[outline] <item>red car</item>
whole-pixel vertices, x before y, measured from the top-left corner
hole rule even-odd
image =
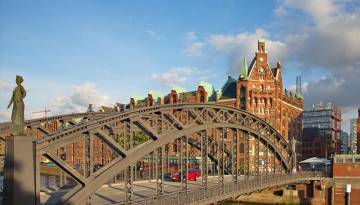
[[[187,180],[192,181],[196,181],[196,178],[200,176],[200,172],[197,170],[189,170],[187,174],[186,173]],[[180,172],[177,172],[171,175],[171,180],[174,182],[178,182],[182,181],[180,179]],[[185,171],[183,171],[183,177],[185,177]]]

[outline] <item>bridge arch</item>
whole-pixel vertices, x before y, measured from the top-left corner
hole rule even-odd
[[[90,193],[94,193],[99,187],[109,181],[114,176],[148,154],[167,144],[175,141],[189,135],[210,130],[219,130],[228,129],[237,134],[239,132],[247,134],[262,143],[267,144],[280,163],[283,170],[289,172],[292,170],[294,159],[294,152],[289,149],[289,145],[285,140],[277,131],[264,121],[253,115],[242,110],[226,106],[207,103],[209,104],[174,104],[141,108],[105,116],[101,119],[91,120],[67,130],[63,130],[57,133],[45,136],[44,138],[38,140],[37,149],[38,153],[46,155],[56,161],[71,175],[80,182],[81,186],[74,189],[63,202],[71,204],[86,199]],[[63,164],[50,152],[55,149],[59,148],[75,138],[82,138],[90,136],[94,134],[100,135],[122,156],[117,158],[102,168],[88,176],[80,176],[74,173],[74,170]],[[133,129],[137,129],[149,136],[150,140],[136,147],[129,146],[125,147],[120,146],[112,139],[111,134],[116,128],[127,134],[133,132]],[[219,138],[224,140],[224,135]],[[120,128],[115,126],[120,125]]]

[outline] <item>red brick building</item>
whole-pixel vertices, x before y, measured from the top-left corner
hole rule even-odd
[[[355,153],[360,154],[360,107],[358,110],[358,118],[356,120],[356,137],[357,141],[356,139],[357,145],[356,143],[357,151],[357,152]]]
[[[346,189],[346,185],[350,184],[351,186],[350,200],[350,204],[360,204],[360,155],[335,155],[333,163],[333,182],[334,190],[333,194],[334,198],[333,200],[333,204],[340,205],[345,205],[346,199],[346,195],[345,191]]]
[[[321,136],[320,131],[318,128],[304,128],[303,131],[303,136],[301,141],[302,145],[301,152],[301,160],[303,160],[314,157],[322,158],[326,158],[327,153],[327,149],[326,142],[324,142],[324,138]]]
[[[115,106],[115,108],[105,107],[101,107],[101,111],[106,112],[113,112],[123,110],[122,107],[129,109],[156,105],[180,103],[204,103],[211,102],[236,107],[247,111],[254,114],[268,122],[284,136],[287,141],[293,138],[299,139],[302,127],[301,122],[303,107],[303,99],[300,92],[297,91],[293,93],[283,89],[282,72],[282,65],[278,62],[275,67],[270,67],[268,60],[269,58],[264,41],[258,41],[258,48],[249,66],[248,66],[245,58],[242,66],[239,70],[239,78],[236,80],[229,76],[221,90],[216,91],[212,85],[206,82],[201,81],[194,91],[188,91],[178,88],[174,88],[165,96],[158,92],[152,91],[145,98],[133,96],[128,105]],[[57,151],[60,156],[66,153],[66,161],[74,165],[83,166],[83,158],[84,146],[82,142],[74,142]],[[112,154],[108,147],[99,140],[95,138],[94,143],[94,164],[105,164],[111,160]],[[254,146],[254,138],[249,138],[250,160],[251,162],[251,155],[255,155]],[[244,156],[244,143],[240,141],[239,152],[240,156]],[[61,125],[49,123],[50,131],[54,131]],[[228,140],[229,147],[232,136],[228,136]],[[171,146],[169,151],[174,151],[175,146]],[[245,164],[242,160],[238,164]],[[217,135],[214,129],[212,134]],[[262,150],[259,154],[262,155]]]
[[[341,109],[337,106],[331,103],[325,104],[321,103],[313,106],[310,110],[303,111],[303,125],[304,129],[307,128],[318,128],[322,137],[322,143],[326,144],[327,152],[325,158],[328,158],[335,154],[340,154],[341,143],[340,139],[341,131],[341,124],[342,118]]]
[[[264,41],[258,41],[258,50],[248,67],[245,57],[242,67],[238,69],[240,72],[237,81],[230,76],[220,90],[217,92],[211,84],[201,81],[196,90],[187,92],[179,88],[172,89],[169,94],[165,96],[158,102],[163,104],[186,103],[202,103],[211,102],[239,108],[254,114],[268,122],[284,136],[286,140],[290,140],[294,138],[300,141],[302,126],[303,98],[299,91],[291,92],[283,89],[282,72],[282,65],[278,62],[275,68],[270,67],[268,60],[268,54],[266,51],[266,46]],[[141,100],[135,97],[131,98],[128,108],[132,109],[138,107],[151,106],[152,95],[150,93],[147,98]],[[252,157],[255,153],[254,149],[255,147],[254,138],[249,138],[250,159],[249,160],[251,165]],[[240,158],[245,155],[241,151],[243,151],[244,143],[240,142],[239,154]],[[239,165],[244,164],[240,159]],[[262,155],[261,149],[259,154]],[[229,136],[229,143],[231,136]]]
[[[243,67],[239,68],[240,73],[237,81],[235,80],[230,75],[220,91],[216,91],[211,84],[201,81],[195,91],[187,92],[178,88],[172,89],[169,94],[163,97],[163,100],[158,100],[159,103],[167,104],[180,103],[200,103],[213,102],[243,109],[258,116],[268,122],[284,136],[286,140],[296,139],[300,139],[301,135],[302,125],[303,97],[299,91],[291,92],[283,89],[282,76],[282,65],[278,62],[276,67],[271,68],[268,61],[268,54],[266,51],[265,42],[260,40],[258,43],[258,49],[249,67],[244,57]],[[152,94],[150,92],[147,98],[141,100],[134,97],[131,98],[129,108],[143,107],[151,105]]]

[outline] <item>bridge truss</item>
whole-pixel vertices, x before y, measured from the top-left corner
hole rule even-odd
[[[182,176],[191,169],[198,168],[201,172],[201,185],[206,190],[208,186],[208,174],[217,174],[219,183],[224,185],[224,174],[231,174],[233,182],[237,182],[239,174],[263,176],[290,173],[295,163],[295,155],[291,147],[277,131],[264,121],[253,115],[242,110],[226,106],[207,103],[209,104],[174,104],[148,107],[114,113],[89,113],[66,115],[27,122],[27,129],[29,133],[35,130],[42,132],[42,137],[38,138],[36,147],[37,163],[40,163],[41,157],[46,157],[57,165],[60,169],[78,183],[59,199],[59,204],[90,204],[96,191],[103,185],[121,176],[124,183],[125,201],[131,202],[133,198],[133,184],[138,171],[138,164],[147,162],[149,178],[155,179],[156,184],[155,196],[164,196],[163,185],[165,173],[171,172],[170,160],[174,160],[176,165],[175,171],[180,171]],[[65,149],[75,143],[80,144],[81,152],[81,166],[75,166],[74,160],[69,160],[70,156]],[[95,141],[99,141],[110,153],[108,159],[102,160],[98,169],[94,169],[97,160],[95,156],[104,154],[97,152]],[[181,187],[184,191],[188,190],[188,184],[187,177],[181,176]],[[50,130],[44,125],[54,121],[59,122],[55,129]],[[190,162],[192,158],[200,159],[199,164],[193,166]],[[6,124],[3,124],[0,129],[6,130]],[[74,122],[74,118],[81,119]],[[40,175],[40,169],[36,175]]]

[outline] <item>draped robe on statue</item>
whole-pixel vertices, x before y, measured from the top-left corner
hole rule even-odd
[[[26,94],[25,90],[22,85],[19,85],[14,89],[12,99],[13,106],[11,119],[13,124],[13,131],[15,135],[18,135],[23,134],[24,130],[24,110],[25,106],[23,100],[25,98]]]

